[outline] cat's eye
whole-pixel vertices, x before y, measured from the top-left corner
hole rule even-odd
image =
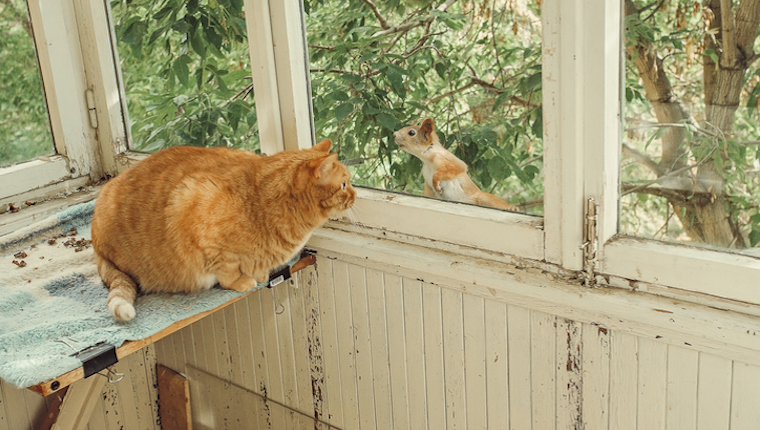
[[[342,190],[345,190],[347,183],[344,181],[342,184]]]
[[[415,130],[411,130],[407,133],[411,136],[415,136],[416,133]]]

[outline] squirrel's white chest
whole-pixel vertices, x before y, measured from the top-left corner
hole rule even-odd
[[[469,203],[471,198],[465,193],[464,186],[462,182],[462,178],[458,177],[453,179],[443,180],[439,181],[440,192],[433,187],[433,177],[437,169],[430,163],[424,163],[422,171],[424,179],[427,185],[432,191],[435,197],[444,199],[446,200]]]

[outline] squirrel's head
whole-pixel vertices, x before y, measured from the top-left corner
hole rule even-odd
[[[432,144],[438,139],[435,133],[435,126],[432,118],[427,118],[421,121],[419,125],[405,127],[399,130],[394,132],[394,139],[399,147],[406,152],[419,157],[422,151]]]

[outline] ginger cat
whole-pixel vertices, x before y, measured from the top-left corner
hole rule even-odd
[[[112,316],[120,321],[129,321],[135,316],[134,301],[139,290],[146,293],[191,293],[209,289],[218,282],[223,289],[245,291],[267,280],[271,270],[287,262],[301,250],[314,230],[331,216],[352,206],[357,195],[349,181],[349,170],[337,160],[337,154],[328,154],[332,142],[326,140],[307,150],[291,150],[268,156],[224,148],[175,147],[155,153],[108,182],[103,188],[97,200],[92,221],[92,242],[99,274],[110,290],[107,305]]]
[[[491,194],[480,190],[467,174],[468,166],[461,160],[442,146],[435,131],[434,122],[430,117],[422,121],[419,125],[406,127],[394,132],[394,138],[399,148],[423,161],[422,171],[424,179],[424,196],[440,198],[448,200],[473,204],[517,212],[518,208]]]

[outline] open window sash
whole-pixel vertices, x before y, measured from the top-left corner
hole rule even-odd
[[[28,4],[56,153],[55,155],[0,168],[0,201],[13,202],[15,198],[49,194],[83,185],[91,180],[114,174],[118,171],[117,155],[126,151],[126,134],[122,101],[114,59],[116,54],[112,44],[112,33],[107,15],[106,2],[92,2],[84,0],[59,0],[53,1],[29,0]]]

